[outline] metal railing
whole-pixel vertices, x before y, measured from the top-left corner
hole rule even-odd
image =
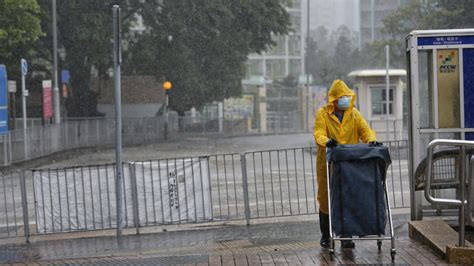
[[[467,198],[466,195],[466,182],[472,183],[472,169],[471,172],[466,171],[468,164],[471,168],[473,160],[471,157],[468,163],[466,148],[474,148],[474,141],[438,139],[437,139],[430,142],[427,149],[426,168],[426,183],[424,189],[424,194],[427,201],[433,204],[440,205],[455,206],[459,208],[459,246],[465,246],[465,233],[466,211],[465,207],[468,203],[468,199],[470,199],[471,190],[467,190]],[[432,189],[431,185],[433,176],[433,156],[435,148],[439,146],[453,146],[459,148],[459,165],[458,165],[460,172],[458,176],[457,188],[459,197],[458,199],[438,198],[434,197],[431,193]]]
[[[71,118],[59,124],[29,127],[25,129],[12,130],[0,136],[0,164],[7,166],[12,164],[46,156],[55,153],[79,148],[112,146],[114,142],[115,128],[115,120],[107,118]],[[258,115],[254,118],[250,117],[236,117],[230,116],[226,118],[198,117],[180,117],[176,115],[170,116],[168,135],[174,138],[188,134],[208,134],[224,136],[236,136],[256,134],[272,134],[305,132],[301,119],[296,119],[302,114],[296,113],[279,113],[267,117],[265,130],[260,125],[260,119]],[[123,127],[122,132],[124,145],[140,145],[164,140],[164,117],[144,117],[140,118],[123,118]]]
[[[141,227],[158,225],[181,224],[243,220],[248,224],[254,219],[307,215],[318,213],[316,174],[316,147],[300,147],[289,149],[254,151],[238,154],[234,153],[214,155],[139,161],[123,164],[123,219],[125,228],[136,228],[137,234]],[[0,181],[0,238],[7,237],[29,236],[29,228],[35,234],[44,234],[112,229],[116,226],[115,164],[110,164],[45,169],[36,169],[20,172],[1,172]],[[409,207],[409,200],[404,199],[409,194],[406,141],[385,143],[390,149],[393,162],[387,173],[387,186],[391,186],[391,206],[398,208]]]

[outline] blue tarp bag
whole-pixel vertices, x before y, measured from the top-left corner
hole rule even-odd
[[[384,185],[386,178],[386,171],[391,163],[390,155],[387,147],[382,146],[378,147],[371,147],[367,144],[356,144],[354,145],[339,145],[334,148],[328,149],[327,156],[328,163],[332,163],[332,172],[330,180],[331,213],[332,221],[332,226],[336,236],[345,235],[351,236],[372,235],[385,235],[386,208],[385,203]]]

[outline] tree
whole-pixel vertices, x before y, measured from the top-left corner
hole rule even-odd
[[[404,66],[405,60],[405,38],[412,30],[446,29],[469,28],[474,27],[474,10],[472,7],[472,1],[468,0],[449,1],[445,0],[422,1],[416,0],[412,0],[408,5],[402,6],[397,10],[388,15],[383,21],[384,25],[383,32],[389,35],[389,39],[383,43],[379,43],[380,46],[390,43],[391,49],[391,58],[393,58],[393,64],[399,67]]]
[[[29,47],[42,36],[44,35],[40,26],[40,17],[41,11],[36,0],[1,0],[0,5],[0,63],[5,64],[9,70],[10,76],[19,77],[19,63],[21,57],[27,57],[30,50]]]
[[[313,77],[313,83],[328,86],[336,79],[344,79],[349,72],[356,69],[360,66],[361,62],[357,56],[358,52],[352,32],[346,26],[340,26],[332,35],[331,40],[327,39],[328,34],[324,27],[319,27],[316,32],[320,35],[317,42],[312,38],[310,38],[310,43],[307,51],[306,58],[307,66],[310,73]]]
[[[145,6],[139,13],[143,18],[147,29],[144,33],[131,43],[130,60],[131,64],[126,64],[125,69],[132,73],[152,73],[162,80],[166,79],[172,81],[174,85],[170,93],[170,107],[181,115],[192,107],[198,108],[209,102],[218,101],[241,94],[241,80],[244,75],[244,64],[249,53],[263,51],[273,44],[272,34],[286,34],[289,30],[289,17],[282,0],[240,1],[227,0],[217,1],[195,0],[153,0],[145,2]],[[136,64],[139,60],[143,65]]]
[[[136,1],[116,0],[104,0],[100,1],[90,0],[62,0],[57,2],[57,17],[58,47],[64,49],[66,55],[65,60],[59,62],[60,66],[69,70],[71,75],[71,86],[73,90],[72,96],[67,100],[68,116],[91,116],[100,115],[97,111],[97,96],[90,88],[91,73],[94,68],[100,80],[106,78],[107,70],[111,68],[112,64],[112,6],[116,4],[120,5],[122,12],[122,27],[124,38],[128,34],[131,16],[139,7],[140,2]],[[36,47],[37,54],[51,65],[52,61],[52,17],[50,0],[38,0],[44,14],[42,21],[43,30],[48,34],[40,40]],[[49,66],[45,71],[50,72]]]

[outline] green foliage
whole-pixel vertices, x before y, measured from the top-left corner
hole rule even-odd
[[[365,64],[367,59],[362,56],[360,51],[356,47],[356,40],[352,37],[353,35],[347,27],[341,26],[330,38],[327,30],[323,27],[319,27],[315,32],[316,38],[318,38],[316,42],[315,37],[310,38],[310,41],[306,56],[306,62],[309,73],[312,74],[314,84],[329,86],[334,79],[346,79],[346,77],[349,72],[358,68]]]
[[[128,32],[130,21],[129,17],[136,7],[125,0],[103,0],[99,1],[91,0],[62,0],[57,2],[57,17],[58,47],[65,49],[65,60],[59,62],[60,68],[65,68],[70,70],[73,95],[66,101],[69,116],[90,116],[99,115],[96,109],[97,105],[97,96],[89,89],[92,68],[97,70],[99,78],[104,79],[107,71],[112,65],[112,6],[117,3],[121,6],[123,22],[123,29],[125,37]],[[50,64],[52,63],[53,46],[52,39],[52,9],[50,0],[38,0],[43,12],[42,26],[47,35],[39,41],[36,47],[37,54]],[[45,71],[50,72],[46,67]]]
[[[170,93],[170,107],[181,115],[192,107],[198,108],[207,102],[218,101],[231,96],[239,96],[241,92],[241,80],[244,76],[244,64],[249,53],[256,52],[261,52],[273,45],[272,34],[286,34],[289,29],[289,16],[284,8],[283,1],[267,0],[256,1],[250,0],[235,1],[229,0],[163,0],[144,1],[144,6],[139,12],[143,17],[145,24],[148,28],[143,34],[130,43],[129,59],[124,68],[129,73],[153,74],[161,80],[167,79],[173,82],[174,86]]]
[[[388,43],[391,47],[391,58],[393,58],[393,65],[399,67],[405,67],[405,38],[412,30],[446,29],[474,28],[474,11],[471,0],[458,0],[454,1],[442,0],[436,0],[426,1],[412,0],[408,5],[402,6],[397,10],[388,15],[383,21],[384,25],[383,32],[389,35],[388,40],[374,45],[382,46]]]
[[[40,9],[36,0],[0,0],[0,63],[6,64],[8,69],[19,69],[20,57],[27,57],[27,47],[33,45],[35,41],[43,35],[40,25]],[[17,71],[11,71],[17,75],[18,75],[19,70]]]

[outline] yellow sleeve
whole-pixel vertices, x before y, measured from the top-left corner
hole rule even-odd
[[[326,120],[325,116],[327,116],[326,111],[322,108],[318,110],[315,121],[314,126],[314,136],[316,144],[324,147],[329,139],[327,135],[327,131]]]
[[[360,137],[364,143],[367,143],[371,141],[375,141],[377,140],[376,136],[375,131],[372,130],[364,118],[358,111],[359,110],[354,109],[354,112],[356,120],[358,131]]]

